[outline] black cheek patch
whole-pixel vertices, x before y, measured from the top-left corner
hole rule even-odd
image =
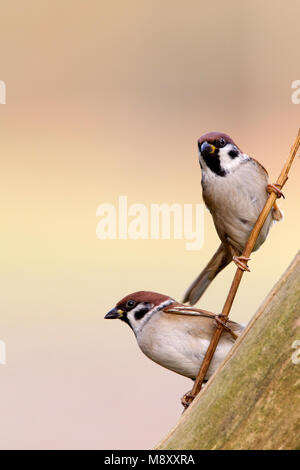
[[[142,318],[149,312],[150,308],[145,306],[145,307],[142,308],[138,310],[134,313],[134,316],[136,320],[140,320]]]
[[[238,156],[238,152],[236,150],[232,150],[228,152],[228,155],[233,159],[237,157]]]

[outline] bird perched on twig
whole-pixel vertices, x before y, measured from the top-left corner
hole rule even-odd
[[[198,141],[199,158],[202,174],[202,181],[203,199],[212,216],[221,244],[212,258],[204,269],[188,289],[182,302],[189,302],[192,306],[197,302],[216,275],[232,261],[242,270],[249,271],[247,264],[248,258],[241,256],[246,243],[260,213],[266,203],[269,191],[274,191],[278,197],[284,196],[279,188],[272,184],[268,184],[268,174],[264,167],[257,161],[241,151],[231,138],[227,134],[216,132],[211,132],[203,135]],[[253,251],[257,250],[265,240],[273,222],[282,219],[282,214],[275,203],[264,224],[256,242]]]
[[[223,324],[222,317],[203,310],[185,306],[168,296],[153,292],[139,291],[125,297],[117,303],[115,307],[106,314],[105,319],[119,319],[128,324],[135,334],[137,342],[142,352],[156,363],[181,375],[195,379],[198,373],[216,324],[221,323],[225,328],[205,379],[208,380],[223,360],[233,345],[235,340],[245,327],[232,321]]]

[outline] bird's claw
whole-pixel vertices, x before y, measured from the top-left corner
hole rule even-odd
[[[195,397],[192,393],[192,391],[190,391],[183,395],[183,397],[181,399],[181,403],[186,410],[190,404],[191,404]]]
[[[243,271],[251,272],[248,266],[247,265],[247,261],[248,261],[251,259],[244,256],[233,256],[233,260],[237,267]]]
[[[267,187],[267,191],[269,194],[273,192],[276,194],[277,198],[281,198],[281,197],[285,198],[285,197],[280,188],[278,184],[277,186],[276,182],[275,184],[268,184]]]
[[[238,339],[236,338],[238,337],[226,323],[228,319],[229,318],[221,314],[219,314],[215,316],[215,320],[217,324],[217,326],[224,328],[227,331],[232,335],[234,339]]]

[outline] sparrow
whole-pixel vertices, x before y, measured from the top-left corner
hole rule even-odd
[[[225,325],[222,321],[222,317],[206,311],[183,305],[167,295],[146,291],[140,291],[128,295],[118,302],[115,307],[105,315],[104,319],[119,319],[125,323],[133,330],[138,344],[143,353],[154,362],[181,375],[188,377],[194,380],[198,374],[199,370],[217,323],[221,323],[225,328],[205,378],[206,382],[215,371],[223,360],[244,328],[244,326],[230,320]]]
[[[184,296],[183,302],[189,302],[192,306],[198,301],[216,275],[222,270],[233,260],[242,271],[250,271],[247,265],[248,258],[241,256],[246,243],[260,213],[264,206],[271,191],[275,192],[278,198],[284,195],[276,185],[268,184],[268,174],[264,167],[255,159],[242,152],[229,135],[218,132],[211,132],[201,136],[198,141],[199,159],[202,175],[202,185],[203,199],[212,216],[215,227],[221,243],[215,254],[204,269],[188,289]],[[263,244],[274,221],[282,220],[282,213],[275,203],[264,224],[253,249],[254,252]]]

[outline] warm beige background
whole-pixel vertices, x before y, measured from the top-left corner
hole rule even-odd
[[[198,164],[196,141],[201,133],[211,130],[227,131],[246,152],[254,156],[268,168],[272,180],[276,179],[299,127],[300,106],[291,103],[291,82],[299,78],[299,24],[300,6],[298,1],[253,1],[250,6],[238,1],[77,1],[51,2],[29,0],[7,2],[1,5],[0,24],[1,63],[0,78],[7,83],[7,105],[0,105],[2,167],[1,172],[2,229],[0,338],[7,343],[7,366],[0,366],[0,448],[107,448],[150,448],[169,430],[181,413],[179,397],[191,387],[190,381],[157,366],[142,355],[129,328],[120,322],[104,321],[103,316],[124,294],[141,289],[158,290],[180,299],[186,287],[211,256],[218,242],[209,214],[205,214],[205,246],[199,253],[185,251],[183,241],[99,241],[96,237],[96,207],[103,202],[116,203],[119,194],[127,194],[130,203],[201,203],[200,172]],[[252,257],[251,274],[244,277],[231,317],[240,321],[248,320],[299,248],[299,193],[300,168],[299,159],[295,163],[285,190],[286,200],[280,203],[285,213],[284,223],[278,224],[261,250]],[[232,266],[216,280],[201,302],[203,308],[220,311],[234,271]]]

